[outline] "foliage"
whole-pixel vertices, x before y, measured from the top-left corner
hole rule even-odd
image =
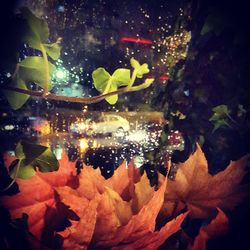
[[[14,159],[10,162],[8,162],[9,169],[10,175],[13,179],[11,183],[1,191],[5,191],[11,187],[15,183],[16,178],[27,179],[33,177],[38,169],[41,172],[46,172],[57,171],[59,167],[59,163],[55,156],[49,148],[41,145],[33,144],[23,141],[22,141],[17,144],[15,151],[15,155]]]
[[[27,7],[20,8],[21,16],[20,20],[25,20],[25,31],[20,39],[20,43],[23,42],[27,44],[32,48],[38,50],[43,56],[29,56],[16,64],[16,69],[12,76],[12,80],[3,91],[8,101],[13,109],[16,110],[22,107],[27,101],[31,95],[42,96],[37,92],[33,92],[29,91],[29,84],[34,83],[43,90],[43,97],[48,99],[52,97],[49,92],[52,88],[51,79],[56,68],[54,64],[49,61],[48,57],[53,60],[57,60],[60,55],[61,45],[60,47],[61,39],[60,37],[55,43],[48,44],[47,42],[49,37],[49,28],[47,22],[43,19],[36,17]],[[112,76],[103,68],[98,68],[92,73],[93,81],[95,88],[105,96],[99,100],[105,99],[111,104],[115,104],[118,99],[118,93],[111,95],[112,92],[117,92],[118,88],[125,85],[128,88],[123,88],[122,92],[138,91],[147,87],[154,81],[152,80],[147,80],[140,85],[137,85],[136,88],[132,88],[136,77],[140,78],[149,71],[147,64],[140,65],[139,62],[132,58],[130,62],[133,62],[134,72],[130,80],[130,70],[121,68],[115,70]],[[76,100],[71,98],[70,101],[73,101],[85,103],[91,103],[91,98]],[[60,99],[67,101],[70,100],[66,97]],[[95,96],[92,102],[96,102]],[[59,98],[53,97],[54,100]],[[18,56],[18,51],[15,52]]]
[[[32,177],[35,173],[37,167],[38,168],[40,172],[46,172],[57,171],[59,167],[59,164],[55,156],[49,148],[41,145],[27,143],[27,142],[22,141],[17,144],[15,151],[15,155],[17,159],[11,165],[11,173],[18,171],[17,173],[17,177],[20,178],[24,179]],[[19,169],[17,170],[16,169],[19,164]]]
[[[154,98],[154,105],[156,109],[163,109],[165,117],[169,123],[164,129],[167,136],[171,130],[179,130],[187,140],[186,142],[187,146],[194,145],[196,141],[202,142],[202,148],[208,160],[209,170],[213,172],[226,167],[230,161],[238,159],[249,152],[250,144],[250,133],[249,112],[250,108],[249,95],[249,84],[247,84],[249,76],[249,47],[247,44],[246,31],[250,24],[244,20],[244,16],[247,15],[245,5],[238,4],[234,1],[229,3],[220,2],[196,1],[200,3],[191,7],[191,12],[187,10],[190,8],[187,6],[185,11],[187,14],[183,18],[187,20],[182,25],[184,29],[191,31],[192,35],[186,59],[181,61],[171,69],[170,78],[166,87],[157,92]],[[182,157],[174,158],[176,162],[182,161],[186,159],[192,151],[191,149],[178,155]],[[176,32],[181,28],[178,27],[172,32]],[[238,18],[232,19],[233,16]]]
[[[27,101],[31,95],[40,96],[47,98],[50,96],[49,92],[52,88],[51,79],[56,68],[54,64],[49,61],[48,57],[53,60],[57,60],[60,55],[61,45],[60,47],[61,37],[56,42],[51,44],[47,43],[49,36],[49,28],[47,22],[43,19],[37,17],[26,7],[20,8],[21,18],[19,16],[19,21],[24,20],[25,33],[24,31],[19,41],[27,44],[32,48],[41,52],[43,56],[29,56],[16,64],[16,68],[11,80],[6,89],[3,88],[3,91],[12,108],[16,110],[22,107]],[[141,78],[145,74],[149,72],[147,64],[140,65],[133,57],[131,63],[134,69],[131,79],[130,76],[130,70],[121,68],[117,69],[111,76],[104,68],[99,68],[94,71],[92,75],[95,88],[102,93],[110,104],[115,104],[118,99],[118,92],[111,96],[110,93],[117,92],[118,88],[122,86],[126,86],[122,92],[137,91],[149,86],[153,81],[153,79],[147,79],[141,85],[133,86],[136,77]],[[12,176],[20,178],[31,178],[35,173],[35,168],[38,167],[41,172],[45,172],[58,170],[58,163],[55,157],[49,149],[43,146],[30,144],[22,142],[17,145],[16,152],[17,159],[12,162],[10,170]],[[34,92],[30,91],[30,83],[35,83],[43,92],[38,91]],[[94,96],[93,102],[99,101]],[[91,104],[91,98],[86,98]],[[66,96],[62,100],[68,100]]]
[[[128,69],[122,68],[116,69],[112,75],[111,75],[103,68],[99,68],[94,71],[93,70],[92,76],[94,85],[97,90],[103,94],[107,94],[108,93],[117,91],[118,87],[125,86],[132,87],[135,81],[136,76],[137,77],[142,79],[143,75],[148,73],[149,71],[148,66],[145,62],[143,65],[140,65],[138,61],[133,58],[131,58],[131,65],[134,69],[133,74],[132,72],[132,77],[130,80],[130,70]],[[112,95],[105,98],[108,103],[112,105],[116,103],[118,99],[118,94],[114,94],[116,95]]]
[[[180,225],[186,214],[181,215],[169,223],[159,231],[154,232],[155,224],[155,219],[162,205],[167,182],[167,178],[162,176],[163,180],[157,192],[150,186],[146,175],[140,176],[138,171],[133,164],[127,169],[124,164],[120,166],[113,176],[106,181],[102,176],[99,169],[95,170],[91,167],[85,166],[80,175],[76,175],[74,164],[69,162],[66,155],[64,154],[58,171],[53,173],[38,174],[27,180],[18,179],[18,183],[20,188],[20,193],[11,197],[2,197],[1,201],[7,209],[8,208],[13,218],[17,218],[23,213],[29,214],[29,229],[31,233],[42,240],[43,230],[47,230],[47,234],[52,231],[51,237],[56,233],[52,230],[58,229],[57,222],[59,224],[67,218],[71,220],[71,225],[66,227],[63,232],[58,232],[64,239],[64,249],[81,245],[87,246],[90,242],[96,246],[121,246],[134,247],[159,246],[171,235],[180,229]],[[71,217],[72,210],[78,217]],[[29,186],[32,186],[34,192],[30,192]],[[59,198],[55,200],[55,192]],[[62,207],[61,203],[67,206]],[[53,223],[50,221],[53,217]]]
[[[218,209],[218,212],[215,218],[207,225],[202,226],[200,229],[199,233],[196,237],[192,245],[191,244],[188,246],[188,250],[205,250],[206,248],[206,242],[210,239],[212,239],[221,235],[224,235],[228,230],[229,226],[229,222],[228,218],[224,213],[222,210]]]
[[[26,22],[26,27],[25,32],[22,36],[22,42],[29,44],[29,46],[42,52],[43,57],[37,56],[29,56],[17,64],[15,72],[12,77],[12,82],[11,80],[10,86],[26,90],[29,83],[34,83],[47,91],[51,89],[51,78],[55,68],[53,64],[49,62],[47,58],[47,53],[53,60],[57,60],[59,57],[61,48],[60,45],[60,38],[56,43],[50,44],[46,44],[49,36],[49,29],[46,21],[36,17],[28,8],[24,7],[20,9],[23,18]],[[30,96],[27,94],[23,94],[7,90],[4,90],[4,93],[7,99],[11,106],[15,110],[21,108],[26,102]]]
[[[213,176],[208,173],[208,165],[205,156],[198,145],[194,154],[190,156],[188,160],[180,164],[178,168],[175,180],[169,180],[165,196],[164,213],[172,216],[179,213],[178,212],[186,206],[187,206],[191,216],[194,218],[206,218],[213,214],[217,208],[225,210],[232,210],[241,201],[244,194],[240,185],[241,182],[246,173],[245,167],[250,156],[248,155],[236,161],[231,163],[225,170],[220,172]]]
[[[179,166],[175,183],[169,180],[164,176],[159,174],[159,183],[157,191],[151,187],[145,174],[141,176],[131,161],[127,169],[125,162],[118,168],[110,179],[104,179],[99,169],[94,169],[90,166],[84,166],[80,174],[76,174],[75,163],[69,161],[65,153],[60,161],[60,169],[56,172],[38,174],[27,180],[17,179],[20,191],[17,195],[8,197],[1,197],[0,201],[10,212],[13,218],[18,218],[24,213],[28,214],[29,231],[50,248],[54,244],[55,234],[59,235],[63,241],[63,249],[68,249],[91,246],[93,249],[103,247],[115,249],[143,249],[155,249],[163,244],[174,232],[186,230],[180,226],[186,217],[187,213],[181,213],[186,205],[189,219],[193,216],[199,215],[210,222],[200,228],[200,233],[195,239],[193,245],[191,237],[186,243],[192,249],[201,244],[205,246],[206,241],[225,232],[228,224],[227,216],[221,211],[230,209],[241,201],[244,193],[240,192],[240,182],[244,175],[246,157],[229,165],[228,170],[220,173],[213,177],[207,173],[207,164],[201,149],[197,146],[197,151],[183,164]],[[179,203],[187,202],[184,206],[175,205],[178,210],[169,218],[169,213],[166,209],[172,201]],[[161,216],[160,222],[165,222],[160,229],[156,230],[159,226],[156,222],[156,216]],[[225,187],[218,185],[226,183]],[[32,185],[33,192],[29,192]],[[213,194],[213,202],[210,201]],[[204,179],[204,183],[200,182]]]

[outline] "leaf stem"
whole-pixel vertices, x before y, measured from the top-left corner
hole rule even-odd
[[[49,89],[49,64],[47,54],[45,49],[43,45],[41,43],[40,46],[42,54],[44,60],[45,74],[44,92],[43,93],[44,96],[48,95]]]
[[[239,124],[228,114],[226,114],[229,119],[236,125],[239,126]]]
[[[5,192],[7,190],[15,183],[18,172],[20,167],[21,161],[20,159],[17,164],[17,166],[14,174],[13,179],[9,185],[3,189],[0,190],[1,192]]]
[[[131,88],[129,87],[133,86],[134,83],[137,75],[137,71],[135,68],[134,71],[133,71],[131,79],[127,87]]]
[[[144,81],[142,84],[130,87],[128,86],[121,88],[116,91],[107,93],[92,97],[76,97],[60,96],[53,94],[48,93],[47,95],[44,95],[43,92],[37,91],[27,90],[9,86],[2,86],[2,89],[13,91],[20,93],[27,94],[38,98],[42,98],[46,100],[51,100],[68,102],[75,103],[90,104],[99,102],[103,100],[107,97],[116,94],[121,94],[129,92],[133,92],[138,91],[144,89],[148,87],[153,83],[151,82]]]

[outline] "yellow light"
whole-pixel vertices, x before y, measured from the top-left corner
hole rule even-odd
[[[80,149],[80,153],[82,153],[86,152],[89,147],[88,142],[89,141],[83,138],[82,137],[79,141]]]

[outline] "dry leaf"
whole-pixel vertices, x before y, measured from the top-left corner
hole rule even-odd
[[[213,176],[208,173],[208,167],[207,162],[201,149],[198,145],[194,154],[190,156],[186,162],[180,164],[174,181],[169,180],[168,183],[165,195],[165,202],[162,211],[167,216],[175,216],[183,208],[187,206],[191,216],[194,218],[205,218],[214,213],[217,207],[224,210],[229,210],[234,208],[241,201],[245,194],[241,189],[240,183],[245,175],[245,167],[249,156],[245,156],[237,161],[232,161],[228,167],[223,171],[220,172]]]
[[[201,227],[201,228],[198,235],[195,239],[193,244],[191,245],[189,245],[188,250],[206,250],[206,244],[207,240],[220,236],[226,233],[228,229],[228,226],[229,222],[227,217],[222,210],[218,209],[218,212],[215,218],[206,226]]]
[[[24,180],[25,179],[17,179],[16,182],[18,183],[20,191],[19,193],[13,196],[6,196],[0,197],[0,202],[11,212],[12,219],[20,218],[24,212],[29,215],[28,219],[30,232],[40,239],[45,223],[46,218],[46,214],[49,208],[55,208],[54,191],[54,187],[63,186],[71,179],[74,171],[74,163],[68,161],[66,153],[64,153],[60,162],[60,166],[59,170],[55,172],[43,173],[37,172],[32,178]],[[13,157],[9,157],[5,154],[5,165],[9,166],[9,164],[13,159]]]
[[[14,196],[2,198],[3,205],[8,208],[14,218],[19,217],[22,213],[26,213],[30,216],[28,222],[30,231],[40,239],[42,234],[48,230],[52,230],[53,234],[58,233],[64,239],[63,244],[63,249],[87,249],[89,245],[92,248],[110,248],[114,247],[130,249],[155,249],[161,245],[167,238],[180,229],[180,226],[186,215],[186,214],[181,215],[174,220],[168,223],[159,231],[155,231],[156,218],[163,204],[167,181],[165,177],[161,176],[161,185],[156,192],[150,185],[146,175],[140,177],[138,169],[135,169],[132,162],[127,169],[125,162],[118,168],[110,179],[105,180],[99,169],[94,169],[85,165],[80,175],[76,175],[74,168],[74,163],[70,163],[65,157],[60,163],[59,171],[43,174],[39,173],[30,179],[24,180],[18,180],[19,187],[21,192]],[[57,219],[64,221],[68,219],[72,223],[62,231],[58,232],[55,231],[56,226],[50,227],[54,223],[61,222]],[[49,221],[47,217],[48,211],[54,211],[50,214]],[[69,217],[72,212],[76,215],[73,217]]]

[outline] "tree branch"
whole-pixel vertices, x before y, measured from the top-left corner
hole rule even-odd
[[[143,83],[139,85],[130,87],[127,87],[121,88],[116,91],[105,94],[101,94],[97,96],[91,97],[76,97],[60,96],[53,94],[48,93],[45,97],[43,91],[35,91],[22,89],[9,86],[2,86],[2,90],[6,90],[13,91],[20,93],[25,94],[36,97],[45,99],[46,100],[64,101],[65,102],[78,103],[87,104],[96,103],[101,101],[107,97],[116,94],[123,94],[123,93],[139,91],[139,90],[147,88],[152,84],[153,80],[152,78],[152,81],[147,81],[147,80]]]

